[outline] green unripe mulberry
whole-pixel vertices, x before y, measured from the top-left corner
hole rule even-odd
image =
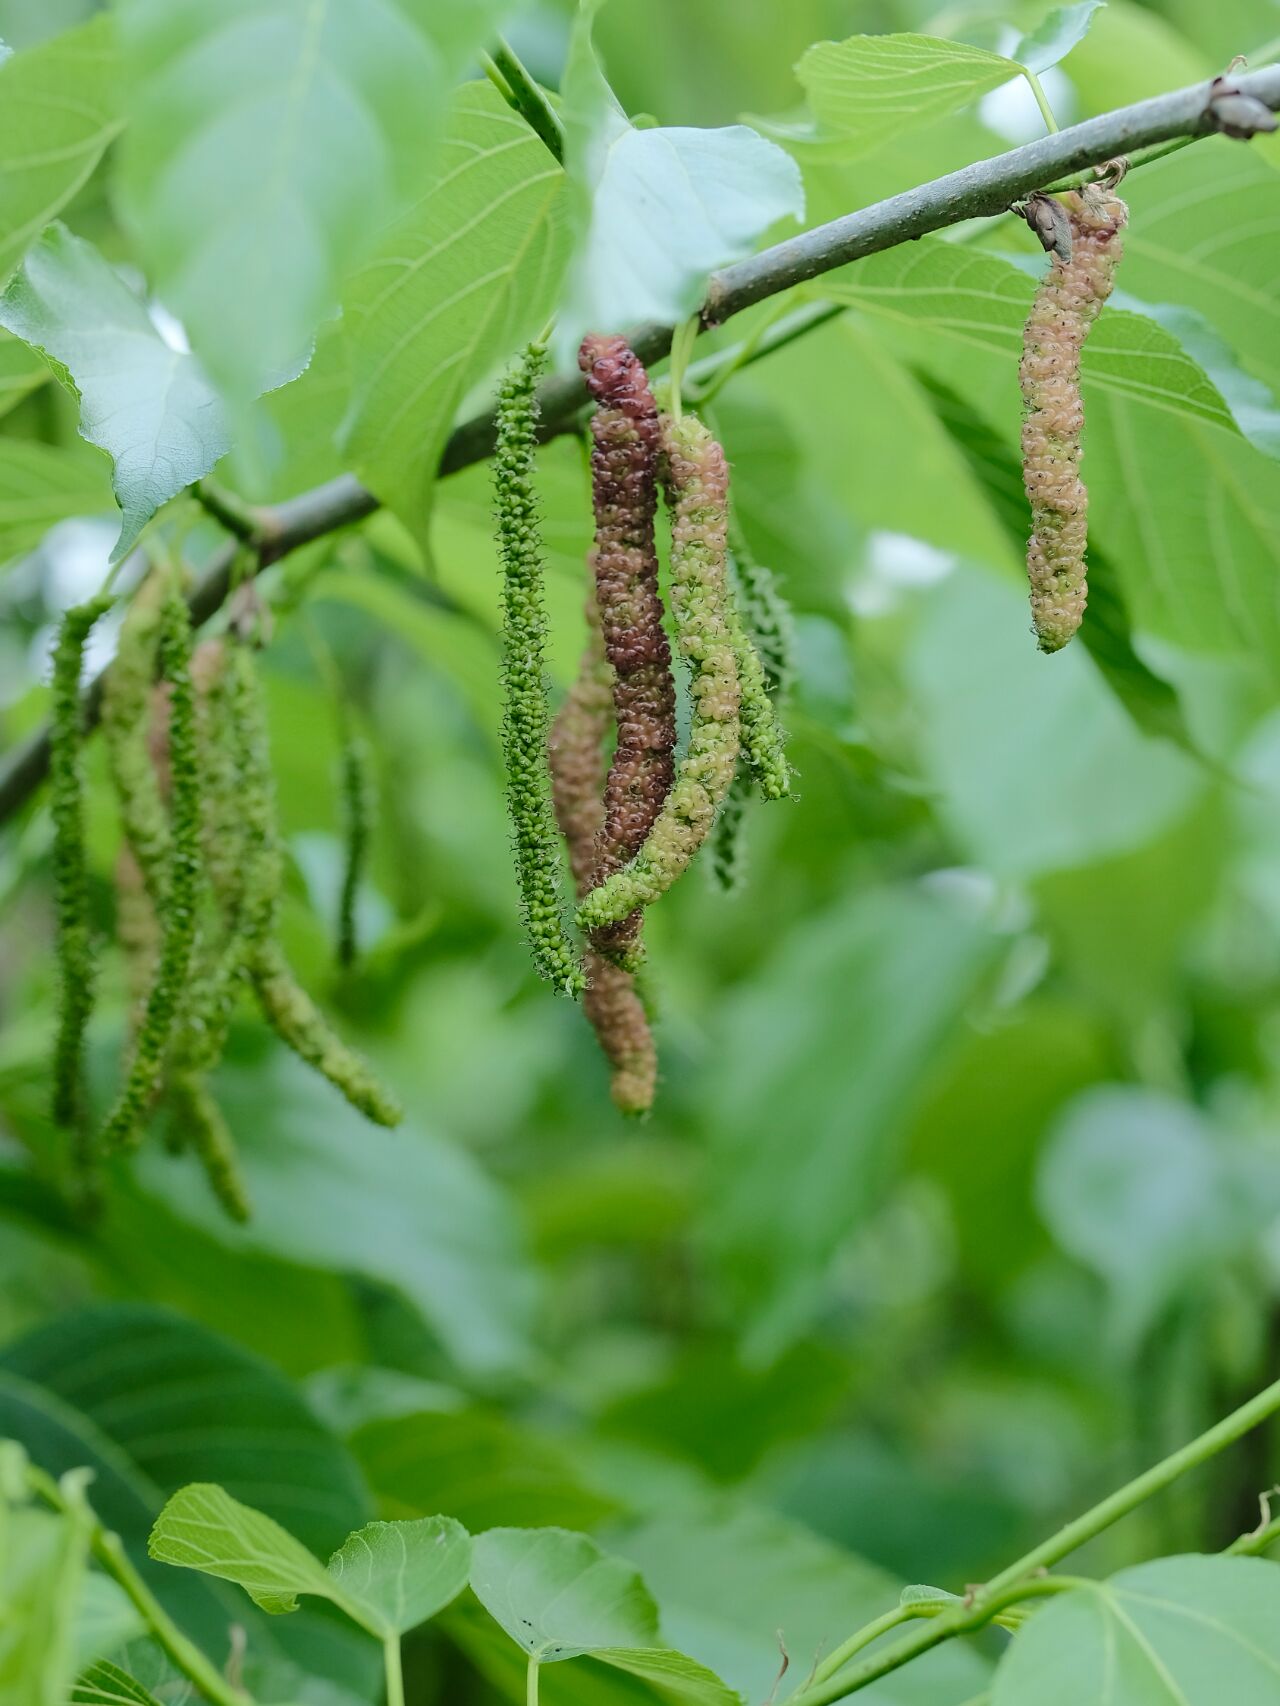
[[[52,1116],[59,1125],[74,1125],[83,1113],[83,1063],[84,1037],[92,1007],[95,966],[88,908],[81,750],[84,728],[79,689],[85,643],[95,622],[110,607],[111,599],[106,594],[65,612],[53,656],[51,724],[51,803],[54,828],[53,865],[56,915],[59,1012],[53,1066]]]
[[[668,797],[635,859],[584,897],[577,916],[583,929],[596,929],[623,919],[635,908],[651,904],[678,879],[707,837],[732,782],[739,749],[739,630],[732,621],[727,576],[728,468],[720,444],[697,418],[663,416],[660,469],[671,513],[671,600],[679,649],[690,665],[691,722],[688,745]]]
[[[578,997],[585,981],[567,927],[560,885],[560,856],[548,789],[547,751],[550,722],[545,664],[546,619],[543,603],[543,553],[534,478],[538,413],[535,391],[544,360],[543,348],[534,344],[508,374],[498,394],[497,443],[493,464],[497,545],[502,567],[502,661],[503,705],[502,738],[507,797],[522,912],[534,964],[540,975],[561,991]]]

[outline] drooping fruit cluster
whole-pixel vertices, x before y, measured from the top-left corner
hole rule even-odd
[[[395,1124],[401,1111],[368,1068],[335,1034],[291,974],[276,937],[283,868],[265,723],[251,646],[234,632],[204,642],[193,652],[188,608],[175,573],[155,570],[133,596],[103,694],[103,727],[125,841],[116,862],[117,928],[134,1003],[124,1080],[96,1140],[87,1143],[80,1061],[93,984],[81,830],[79,673],[84,636],[109,599],[78,609],[65,618],[55,657],[55,812],[60,964],[64,969],[55,1075],[55,1118],[78,1133],[76,1159],[85,1168],[97,1154],[136,1144],[155,1105],[168,1105],[170,1147],[196,1153],[222,1206],[237,1220],[250,1212],[232,1135],[206,1081],[222,1055],[237,999],[247,985],[282,1038],[374,1121]]]
[[[624,1113],[643,1114],[654,1100],[658,1063],[648,1013],[633,978],[643,958],[642,911],[686,870],[728,803],[736,819],[749,790],[777,800],[789,791],[789,773],[771,696],[789,670],[789,618],[770,577],[743,550],[737,598],[728,560],[729,474],[722,448],[703,423],[659,413],[643,366],[623,338],[592,335],[582,343],[578,362],[596,406],[591,421],[591,460],[595,539],[589,555],[588,638],[578,675],[552,727],[547,753],[555,817],[568,849],[586,942],[581,970],[584,1009],[610,1065],[612,1098]],[[530,829],[535,791],[525,785],[526,762],[545,703],[542,679],[541,554],[532,495],[533,426],[525,424],[520,457],[507,459],[499,479],[499,549],[504,571],[508,721],[504,744],[520,881],[528,921],[530,893],[551,895],[558,863]],[[690,726],[686,750],[676,768],[676,692],[658,578],[655,518],[660,487],[671,512],[671,605],[677,644],[689,670]],[[520,619],[527,697],[513,693],[512,603]],[[509,380],[500,407],[500,447],[515,440],[501,419],[513,400]],[[512,710],[520,706],[527,732],[518,744],[511,739]],[[545,946],[531,925],[535,964],[544,972]],[[521,420],[531,420],[532,379],[521,399]],[[517,503],[502,491],[518,468]],[[733,795],[740,758],[744,781]]]
[[[1079,474],[1083,412],[1080,388],[1080,357],[1085,338],[1112,290],[1128,215],[1125,203],[1099,187],[1088,186],[1078,192],[1065,192],[1057,203],[1065,213],[1066,235],[1059,232],[1060,221],[1039,220],[1054,258],[1036,294],[1025,328],[1020,380],[1024,404],[1022,443],[1024,482],[1033,517],[1027,561],[1034,629],[1043,652],[1059,651],[1079,629],[1086,603],[1087,490]]]

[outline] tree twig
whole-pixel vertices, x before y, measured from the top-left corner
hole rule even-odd
[[[1180,139],[1194,140],[1217,131],[1212,102],[1220,92],[1214,83],[1202,82],[1099,116],[975,164],[812,229],[712,275],[701,317],[703,327],[718,325],[760,301],[864,257],[972,218],[997,216],[1032,190],[1121,155]],[[263,566],[306,543],[363,519],[380,506],[377,499],[352,476],[344,475],[276,507],[257,511],[261,530],[253,542]],[[39,730],[10,754],[0,767],[0,823],[16,812],[46,777],[49,752],[47,730]],[[580,375],[552,377],[540,390],[543,441],[574,430],[586,400]],[[439,471],[442,478],[488,457],[494,448],[494,417],[490,411],[459,424],[445,444]],[[191,597],[193,620],[203,622],[228,596],[234,552],[228,548],[207,567]],[[1253,97],[1272,111],[1280,109],[1280,65],[1232,78],[1232,91]],[[642,361],[651,364],[669,353],[673,328],[649,324],[633,332],[629,341]],[[97,718],[102,676],[87,689],[86,714],[90,727]],[[755,360],[789,340],[766,336],[752,354]],[[838,311],[820,306],[802,328],[818,325]],[[700,378],[714,367],[697,364],[689,374]]]

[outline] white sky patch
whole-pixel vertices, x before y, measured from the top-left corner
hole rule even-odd
[[[847,591],[847,602],[854,613],[865,618],[886,615],[899,607],[906,593],[934,585],[944,579],[956,566],[957,556],[920,539],[890,531],[875,531],[868,538],[864,564]]]

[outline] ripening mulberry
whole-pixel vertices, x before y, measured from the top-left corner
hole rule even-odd
[[[576,679],[555,721],[548,749],[555,814],[567,846],[578,895],[587,893],[595,866],[596,844],[603,815],[605,772],[604,745],[613,717],[612,671],[605,654],[593,590],[587,601],[588,639]],[[657,1055],[648,1019],[631,974],[588,947],[584,965],[587,981],[582,1005],[610,1067],[612,1100],[622,1113],[640,1116],[652,1106],[657,1080]]]
[[[657,818],[674,780],[675,700],[669,645],[663,628],[654,527],[660,430],[656,407],[644,368],[622,337],[591,336],[583,340],[578,361],[597,407],[591,421],[593,496],[597,532],[591,558],[605,652],[613,671],[617,743],[605,786],[603,821],[597,837],[592,887],[597,887],[635,858]],[[639,960],[640,915],[638,910],[593,934],[592,947],[620,964]]]
[[[547,758],[549,719],[545,655],[546,618],[543,601],[544,558],[534,479],[538,416],[535,388],[546,357],[542,347],[534,344],[510,371],[500,388],[497,409],[497,442],[493,464],[497,542],[502,569],[503,714],[502,738],[507,798],[524,923],[536,969],[554,987],[575,997],[583,991],[584,978],[566,923],[560,885],[560,853],[548,795]]]
[[[1055,652],[1065,645],[1079,628],[1086,604],[1087,491],[1079,475],[1083,410],[1080,391],[1080,357],[1086,335],[1111,292],[1122,245],[1120,234],[1129,217],[1124,203],[1095,185],[1060,197],[1071,231],[1070,257],[1057,251],[1036,294],[1025,329],[1020,379],[1024,405],[1022,440],[1024,482],[1033,517],[1027,557],[1033,619],[1041,651]]]
[[[707,837],[732,782],[739,749],[739,680],[734,631],[730,621],[727,572],[728,468],[721,445],[697,418],[663,416],[661,473],[671,513],[671,596],[679,647],[690,666],[691,719],[688,746],[670,793],[635,859],[588,894],[579,907],[579,922],[585,930],[617,923],[636,907],[651,904],[684,872]],[[768,705],[761,672],[758,689]]]

